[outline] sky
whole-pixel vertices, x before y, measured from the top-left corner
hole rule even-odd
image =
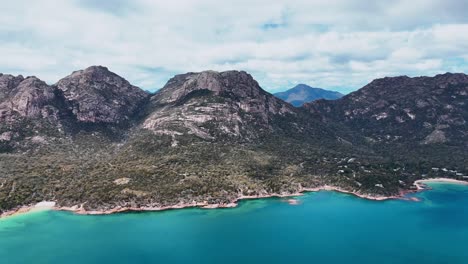
[[[0,21],[0,73],[34,75],[51,84],[74,71],[93,65],[103,65],[141,88],[152,91],[159,89],[175,74],[208,70],[244,70],[252,74],[264,89],[273,92],[281,91],[300,83],[347,93],[363,86],[375,78],[403,75],[413,76],[432,75],[448,72],[468,72],[468,0],[395,0],[377,1],[351,0],[301,1],[249,0],[224,1],[216,0],[51,0],[1,0]]]

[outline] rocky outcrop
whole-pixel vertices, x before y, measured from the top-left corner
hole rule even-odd
[[[130,84],[122,78],[102,67],[93,66],[83,70],[75,72],[71,75],[59,81],[57,85],[49,85],[35,77],[26,77],[0,74],[0,143],[0,152],[15,149],[31,149],[32,144],[45,144],[55,139],[64,140],[73,136],[85,130],[101,131],[111,128],[114,134],[124,134],[126,130],[119,129],[115,126],[105,126],[106,124],[117,125],[128,125],[135,120],[131,119],[139,109],[143,107],[149,97],[148,93]],[[95,126],[82,125],[90,122]]]
[[[230,71],[224,72],[207,71],[198,73],[189,73],[175,76],[151,99],[152,109],[151,113],[142,126],[156,133],[174,135],[191,134],[204,139],[212,139],[224,136],[243,138],[252,138],[263,132],[272,128],[272,121],[276,116],[295,115],[295,109],[288,104],[276,98],[262,89],[256,81],[248,73],[241,71]]]
[[[4,100],[9,97],[15,87],[16,88],[24,79],[24,77],[20,75],[19,76],[15,76],[7,74],[1,74],[0,72],[0,102]]]
[[[52,117],[58,120],[59,109],[57,108],[60,99],[55,92],[54,88],[48,85],[44,82],[35,77],[28,77],[24,79],[22,76],[15,77],[10,75],[2,75],[0,78],[0,119],[12,121],[15,117],[38,118],[45,118]]]
[[[457,74],[448,73],[430,77],[421,77],[411,78],[406,76],[378,79],[365,86],[361,89],[335,101],[320,100],[305,105],[306,109],[332,122],[340,122],[378,142],[417,142],[421,144],[449,143],[455,145],[468,144],[468,76],[464,74]]]
[[[65,123],[69,120],[70,116],[67,110],[66,103],[60,91],[35,77],[30,77],[24,78],[20,76],[15,77],[11,75],[0,75],[0,153],[6,151],[10,151],[14,149],[20,149],[29,150],[34,149],[33,145],[48,143],[48,138],[65,137]]]
[[[106,67],[98,66],[93,66],[86,69],[73,72],[72,74],[58,81],[56,85],[63,93],[70,106],[73,113],[79,121],[90,123],[106,123],[119,124],[128,122],[149,95],[148,93],[135,86],[131,85],[128,81],[110,71]]]
[[[76,71],[61,80],[52,87],[35,77],[27,77],[7,75],[0,74],[0,119],[12,119],[16,116],[31,118],[41,118],[66,116],[72,115],[76,121],[88,123],[104,123],[119,124],[129,122],[131,118],[144,104],[150,94],[133,85],[127,81],[104,67],[98,66],[93,66],[84,70]]]
[[[197,73],[190,73],[178,75],[170,79],[163,89],[154,96],[152,100],[160,104],[174,103],[183,99],[197,91],[204,90],[211,91],[214,95],[232,98],[237,101],[240,108],[247,112],[253,112],[260,113],[264,115],[271,114],[277,114],[292,113],[293,111],[291,107],[262,89],[249,73],[242,71],[228,71],[224,72],[208,71]]]

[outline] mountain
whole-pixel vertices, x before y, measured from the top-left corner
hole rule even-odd
[[[461,179],[468,171],[466,164],[466,76],[458,74],[416,78],[401,77],[376,80],[360,90],[335,101],[318,100],[296,108],[263,90],[250,74],[240,71],[186,73],[174,76],[157,94],[149,94],[104,67],[94,66],[73,73],[51,86],[35,77],[0,75],[0,208],[0,212],[45,200],[73,210],[106,212],[132,209],[194,205],[228,205],[242,196],[288,195],[310,188],[329,186],[361,196],[383,198],[411,191],[414,181],[423,177],[445,176]],[[435,165],[446,170],[432,170]]]
[[[66,108],[66,103],[60,91],[42,81],[36,77],[26,77],[0,74],[0,152],[10,150],[21,142],[38,142],[43,141],[44,137],[60,137],[64,135],[65,125],[70,116]]]
[[[45,118],[53,114],[59,110],[54,107],[54,105],[58,99],[53,88],[49,86],[44,82],[35,77],[31,77],[23,78],[22,76],[0,75],[0,118],[6,122],[11,121],[15,118],[23,117],[38,118]]]
[[[405,152],[402,159],[406,159],[410,153],[414,153],[416,159],[420,160],[424,157],[449,163],[453,160],[457,160],[461,164],[466,157],[468,145],[468,76],[464,74],[445,73],[432,77],[419,77],[411,78],[406,76],[382,78],[373,81],[359,90],[334,101],[319,100],[307,104],[303,107],[312,113],[322,117],[326,121],[334,123],[338,122],[363,135],[373,144],[378,145],[380,149],[388,149],[388,155]]]
[[[288,102],[297,107],[301,106],[305,103],[320,99],[334,100],[342,97],[344,95],[338,92],[331,91],[319,88],[314,88],[309,86],[305,84],[299,84],[294,87],[286,91],[282,92],[275,93],[274,95],[279,98],[287,102]]]
[[[62,140],[75,134],[91,124],[100,124],[91,129],[97,131],[104,131],[120,134],[126,132],[116,129],[109,130],[109,125],[128,126],[134,119],[138,108],[144,105],[149,98],[149,94],[137,87],[131,85],[124,79],[102,66],[93,66],[86,69],[74,72],[70,75],[60,80],[54,85],[49,85],[36,77],[28,77],[8,75],[0,75],[0,133],[0,148],[5,150],[14,148],[29,150],[33,149],[36,143],[45,143],[49,140]]]
[[[109,71],[106,67],[98,66],[93,66],[86,69],[74,72],[70,75],[58,81],[56,87],[62,91],[73,113],[79,121],[94,123],[100,122],[105,123],[116,123],[128,122],[139,106],[145,99],[149,97],[148,93],[133,85],[121,77]]]
[[[273,120],[278,116],[296,115],[296,110],[292,107],[263,90],[255,80],[247,72],[232,71],[222,72],[206,71],[198,73],[189,73],[175,76],[155,95],[151,98],[152,112],[144,122],[143,127],[157,133],[173,135],[187,133],[206,139],[214,139],[220,136],[234,137],[240,139],[246,139],[258,137],[259,133],[265,132],[273,129]]]

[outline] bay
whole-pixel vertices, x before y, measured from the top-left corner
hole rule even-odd
[[[273,198],[241,201],[238,207],[226,209],[186,209],[158,212],[126,213],[102,216],[77,215],[67,212],[47,211],[37,212],[0,219],[0,263],[72,263],[264,263],[409,263],[453,263],[468,264],[468,187],[463,185],[440,183],[431,183],[432,190],[411,195],[421,199],[420,202],[399,200],[371,201],[340,193],[324,191],[310,193],[294,198],[300,201],[298,205],[288,204],[287,199]]]

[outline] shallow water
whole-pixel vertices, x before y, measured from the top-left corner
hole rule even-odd
[[[419,202],[394,200],[388,201],[371,201],[340,193],[322,191],[298,197],[300,205],[290,205],[283,199],[276,198],[242,201],[238,208],[208,210],[204,209],[189,209],[144,213],[129,213],[104,216],[83,216],[65,212],[45,211],[16,216],[0,220],[0,263],[201,263],[393,263],[464,263],[468,263],[468,187],[463,185],[432,183],[433,190],[414,194],[423,200]]]

